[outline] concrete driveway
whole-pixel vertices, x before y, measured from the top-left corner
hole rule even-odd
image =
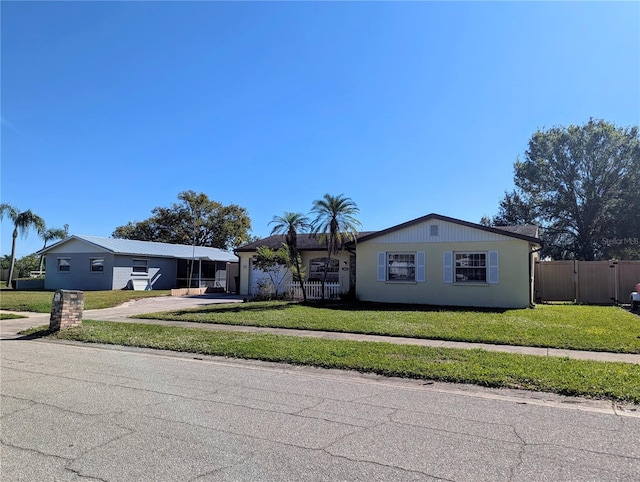
[[[117,307],[97,310],[84,310],[84,319],[96,319],[108,321],[118,321],[134,315],[157,312],[186,309],[222,303],[239,303],[243,302],[243,298],[239,296],[220,294],[212,294],[208,295],[188,296],[176,297],[178,296],[169,296],[146,298],[131,301]]]
[[[127,317],[147,313],[194,308],[201,306],[223,303],[243,303],[243,298],[238,296],[222,294],[206,295],[177,297],[165,296],[139,299],[130,301],[116,307],[96,310],[85,310],[82,318],[110,321],[134,321]],[[16,338],[19,331],[30,328],[49,324],[50,313],[42,313],[22,312],[17,313],[28,318],[9,320],[0,320],[0,338]]]

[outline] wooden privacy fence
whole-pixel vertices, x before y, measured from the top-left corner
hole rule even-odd
[[[307,299],[322,299],[322,282],[306,282],[304,283]],[[292,282],[290,283],[284,283],[283,286],[285,292],[290,294],[292,299],[303,299],[302,291],[298,282]],[[338,298],[341,292],[341,287],[340,283],[325,283],[325,299],[331,299]]]
[[[636,261],[540,261],[535,263],[535,280],[534,287],[536,300],[544,302],[551,301],[572,301],[589,304],[614,304],[627,303],[630,294],[633,290],[635,285],[640,282],[640,260]]]

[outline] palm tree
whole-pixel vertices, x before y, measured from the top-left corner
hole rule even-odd
[[[64,228],[46,228],[39,233],[40,238],[44,240],[43,251],[46,247],[48,242],[58,239],[65,239],[68,235],[69,224],[64,224]],[[44,259],[44,253],[40,257],[40,261],[39,270],[42,274]]]
[[[301,213],[285,212],[283,216],[274,216],[270,224],[276,223],[272,230],[271,234],[285,234],[285,243],[287,247],[290,261],[295,267],[295,272],[297,276],[303,296],[303,300],[306,304],[307,298],[304,283],[297,246],[297,231],[309,228],[309,219]]]
[[[9,273],[6,286],[10,288],[12,279],[15,262],[16,240],[20,232],[22,238],[25,238],[30,228],[35,228],[40,233],[44,231],[45,225],[44,220],[35,214],[30,210],[20,212],[16,207],[2,202],[0,205],[0,220],[4,219],[4,216],[7,215],[14,225],[13,237]]]
[[[361,223],[356,218],[359,209],[353,200],[343,195],[333,196],[326,193],[322,199],[313,201],[311,213],[316,215],[315,219],[311,222],[312,231],[314,235],[319,235],[321,243],[324,239],[327,247],[327,255],[322,283],[322,297],[324,300],[324,290],[330,259],[332,254],[337,254],[342,248],[343,243],[348,240],[354,240],[357,234],[357,230],[361,227]]]

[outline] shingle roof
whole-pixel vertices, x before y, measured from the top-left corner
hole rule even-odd
[[[473,223],[433,213],[389,228],[379,231],[367,231],[358,233],[356,243],[352,241],[345,243],[345,247],[353,247],[358,242],[374,238],[380,235],[395,231],[431,219],[437,219],[471,227],[540,244],[539,231],[539,227],[534,225],[500,226],[491,227]],[[250,252],[255,251],[258,247],[265,246],[275,249],[280,248],[285,242],[285,235],[272,235],[237,248],[234,252]],[[318,236],[303,233],[297,235],[298,251],[321,250],[325,250],[326,246],[323,241],[321,244]]]
[[[496,229],[507,231],[516,234],[533,238],[539,238],[539,227],[535,225],[513,225],[511,226],[495,226]]]
[[[285,242],[285,235],[272,235],[258,240],[240,247],[235,250],[237,252],[249,252],[254,251],[259,247],[266,246],[273,249],[279,249]],[[324,242],[320,242],[319,236],[314,236],[313,234],[303,233],[297,234],[297,247],[299,251],[322,250],[326,250],[326,245]],[[370,231],[368,232],[358,233],[357,238],[374,233]]]
[[[133,240],[80,235],[73,235],[60,242],[41,250],[38,254],[47,252],[55,249],[56,247],[73,239],[79,240],[93,245],[116,254],[185,259],[207,259],[213,261],[238,262],[237,256],[217,248],[183,245]]]

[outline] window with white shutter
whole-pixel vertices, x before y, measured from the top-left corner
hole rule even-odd
[[[396,282],[425,282],[426,278],[425,251],[420,251],[416,252],[378,252],[377,281]]]

